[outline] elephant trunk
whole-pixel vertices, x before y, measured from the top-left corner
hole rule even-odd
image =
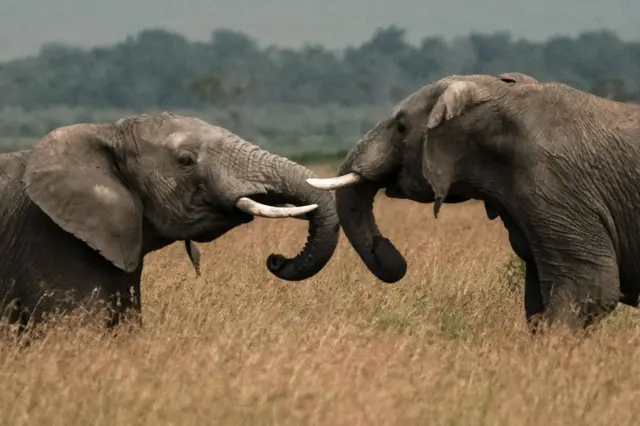
[[[309,224],[307,241],[302,251],[292,258],[287,258],[279,254],[271,254],[267,260],[267,268],[278,278],[290,281],[297,281],[309,278],[318,273],[330,260],[337,246],[340,226],[337,214],[334,196],[329,192],[315,188],[307,183],[306,179],[313,177],[313,173],[305,167],[289,160],[272,154],[263,155],[260,162],[260,167],[269,178],[265,185],[268,189],[267,199],[273,199],[298,205],[318,205],[316,209],[306,214]]]
[[[384,237],[378,229],[373,212],[373,206],[374,198],[381,187],[379,183],[366,180],[354,186],[346,187],[336,190],[336,204],[342,227],[351,244],[368,268],[377,278],[387,283],[393,283],[402,279],[406,273],[407,265],[405,260],[390,240]]]
[[[384,237],[378,229],[373,212],[373,202],[378,191],[392,181],[401,163],[402,153],[395,144],[386,143],[389,126],[386,121],[381,121],[362,137],[354,148],[350,150],[340,168],[339,177],[326,179],[312,179],[308,182],[315,187],[327,190],[335,189],[336,206],[341,225],[352,246],[371,272],[379,279],[388,283],[393,283],[402,279],[406,273],[407,267],[406,261],[390,240]]]

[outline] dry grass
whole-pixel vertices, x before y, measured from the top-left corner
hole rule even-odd
[[[278,281],[265,270],[264,261],[273,250],[292,255],[302,247],[307,224],[294,220],[260,220],[231,232],[213,244],[203,245],[203,279],[197,279],[179,243],[148,257],[144,273],[143,292],[145,330],[110,338],[100,330],[70,325],[55,326],[43,339],[20,351],[5,340],[0,348],[1,366],[0,425],[160,425],[246,424],[391,425],[433,424],[438,425],[504,425],[633,424],[640,391],[640,313],[621,307],[587,339],[580,339],[556,334],[535,340],[528,334],[523,317],[521,280],[514,285],[503,267],[512,255],[501,223],[488,221],[480,203],[444,206],[439,219],[434,221],[430,207],[380,197],[375,209],[381,227],[406,255],[410,269],[404,281],[391,285],[376,282],[342,236],[339,250],[326,268],[314,279],[298,283]]]

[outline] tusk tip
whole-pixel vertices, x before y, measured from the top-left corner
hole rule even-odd
[[[299,207],[295,207],[297,214],[290,216],[292,217],[300,215],[303,215],[312,211],[318,208],[318,204],[309,204],[311,205],[307,205]]]
[[[359,175],[353,172],[341,176],[330,178],[310,178],[306,179],[307,183],[316,188],[324,190],[334,190],[349,187],[357,184],[362,181],[363,178]]]
[[[314,204],[297,207],[276,207],[262,204],[250,199],[246,197],[241,197],[236,204],[236,207],[249,214],[256,216],[268,218],[285,218],[294,217],[306,214],[318,208],[318,204]]]

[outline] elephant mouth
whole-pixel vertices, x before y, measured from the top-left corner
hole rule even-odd
[[[189,235],[187,239],[191,240],[198,243],[207,243],[215,240],[227,232],[238,226],[249,223],[256,217],[275,218],[292,218],[308,220],[308,213],[316,209],[318,205],[295,206],[295,201],[288,197],[277,194],[267,193],[268,194],[260,193],[261,194],[245,195],[237,199],[231,213],[220,214],[219,208],[211,204],[207,203],[207,210],[214,214],[211,218],[206,230],[201,230],[195,235]]]
[[[431,203],[435,201],[434,193],[430,190],[414,191],[407,191],[400,187],[396,185],[392,185],[387,187],[385,191],[385,195],[390,198],[395,199],[407,199],[419,203],[426,204]]]
[[[433,189],[429,186],[417,185],[408,189],[401,183],[399,171],[394,171],[390,176],[383,180],[374,181],[354,172],[350,172],[344,175],[333,178],[316,178],[308,179],[307,182],[314,187],[325,190],[336,190],[353,187],[367,182],[376,184],[378,188],[383,189],[387,197],[395,199],[407,199],[416,202],[426,204],[435,202],[435,195]],[[464,202],[470,200],[472,197],[464,191],[456,191],[454,186],[449,193],[443,202],[449,204]]]
[[[429,204],[435,202],[435,194],[433,190],[430,186],[418,186],[406,188],[396,182],[395,182],[385,188],[385,195],[390,198],[397,199],[406,199],[423,204]],[[462,191],[458,192],[454,189],[449,192],[443,202],[447,204],[454,204],[470,200],[472,197]]]
[[[404,199],[409,198],[408,196],[402,189],[395,185],[391,185],[386,187],[385,191],[385,195],[390,198],[399,199]]]

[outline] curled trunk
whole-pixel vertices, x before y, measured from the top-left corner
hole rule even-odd
[[[373,211],[374,198],[381,187],[379,183],[365,180],[355,186],[340,189],[336,190],[336,202],[338,214],[344,231],[351,244],[371,272],[379,279],[388,283],[393,283],[402,279],[406,273],[407,265],[405,260],[390,240],[382,235],[376,223]]]
[[[280,254],[271,254],[267,260],[267,267],[273,274],[282,279],[292,281],[304,280],[317,274],[330,260],[337,246],[340,227],[334,196],[330,192],[317,189],[306,183],[306,179],[313,177],[313,173],[305,167],[284,158],[269,154],[262,157],[261,167],[270,178],[267,184],[268,190],[265,196],[271,205],[279,203],[290,203],[298,206],[316,204],[318,208],[306,214],[309,224],[307,240],[303,249],[294,258],[287,258]]]
[[[396,145],[379,142],[386,140],[387,124],[383,121],[372,128],[347,155],[340,169],[339,175],[343,176],[352,173],[359,175],[362,179],[350,179],[351,185],[336,189],[335,194],[337,211],[342,229],[355,250],[371,272],[379,279],[388,283],[393,283],[402,279],[406,273],[407,267],[406,261],[390,240],[384,237],[377,226],[373,212],[374,199],[379,189],[387,186],[399,166],[402,154]]]

